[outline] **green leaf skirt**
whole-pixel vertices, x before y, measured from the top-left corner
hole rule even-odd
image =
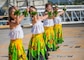
[[[27,54],[28,60],[47,60],[48,56],[47,50],[45,44],[43,37],[43,34],[35,34],[33,35],[32,36],[32,37],[29,43],[28,50]]]
[[[54,33],[53,26],[49,27],[44,27],[45,30],[44,35],[44,39],[47,49],[47,51],[55,51],[56,49],[56,44],[54,38]]]
[[[8,55],[9,59],[7,60],[27,60],[26,54],[22,44],[22,39],[18,39],[14,40],[12,40],[10,41],[9,50],[8,54],[9,53]]]
[[[56,44],[60,44],[65,41],[63,41],[62,30],[62,24],[55,24],[54,27],[54,32],[55,38],[54,38],[56,42]]]

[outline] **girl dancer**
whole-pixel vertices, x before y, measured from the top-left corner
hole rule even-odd
[[[29,11],[31,18],[32,16],[32,25],[33,23],[32,32],[32,37],[29,43],[28,49],[27,56],[29,60],[47,60],[48,56],[47,58],[47,52],[45,44],[43,37],[44,29],[43,24],[44,23],[40,22],[48,17],[48,15],[41,17],[43,16],[38,16],[37,13],[37,9],[33,6],[32,6],[29,8],[30,12]]]
[[[10,39],[9,52],[9,60],[27,60],[27,59],[24,48],[23,47],[22,41],[23,37],[23,31],[21,27],[20,22],[23,20],[24,16],[23,15],[19,16],[18,15],[20,15],[20,11],[17,9],[18,8],[13,6],[9,8],[9,20],[10,30],[10,34],[9,32]],[[15,14],[16,9],[18,11],[17,16],[16,14],[15,16],[16,12]]]
[[[51,3],[47,3],[45,6],[46,12],[45,10],[45,15],[48,14],[48,18],[47,19],[43,21],[44,25],[45,32],[44,33],[44,38],[46,46],[48,51],[52,51],[56,50],[56,44],[54,38],[54,32],[53,28],[54,24],[53,19],[53,11],[52,4]]]
[[[62,31],[62,26],[61,22],[62,18],[59,16],[62,15],[64,12],[64,10],[63,10],[59,12],[58,13],[58,9],[57,4],[54,9],[54,13],[53,11],[54,17],[54,28],[55,38],[56,44],[59,44],[63,42]]]

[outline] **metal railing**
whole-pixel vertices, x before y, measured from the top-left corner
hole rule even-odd
[[[66,5],[67,10],[62,16],[62,23],[67,24],[68,24],[71,23],[69,24],[74,23],[84,23],[84,5]],[[45,10],[45,6],[34,6],[37,8],[38,12],[39,15],[43,15],[43,13]],[[65,5],[58,5],[58,6],[61,10]],[[27,7],[25,7],[20,7],[20,9],[23,9]],[[16,6],[18,4],[17,2]],[[9,1],[10,1],[11,0],[9,0]],[[18,1],[19,0],[17,0],[17,1]],[[32,0],[32,1],[33,1],[34,0]],[[53,7],[54,7],[54,6],[53,5]]]
[[[62,23],[65,24],[79,23],[84,23],[84,5],[66,5],[67,9],[66,11],[62,16]],[[43,15],[44,11],[45,11],[45,7],[43,6],[36,6],[37,10],[39,15]],[[31,21],[31,20],[27,18],[26,17],[24,21],[23,19],[25,25],[25,23],[28,24],[26,23],[30,24],[32,22],[27,23],[29,22],[26,22],[27,20]],[[65,6],[63,5],[62,5],[57,6],[61,9]],[[20,7],[20,9],[25,9],[27,7]],[[5,22],[7,21],[3,21],[1,20],[0,22]],[[60,10],[59,9],[59,11],[60,11]]]
[[[62,23],[65,24],[78,23],[84,23],[84,5],[66,5],[67,10],[66,11],[62,16]],[[37,6],[38,11],[39,15],[42,15],[45,10],[44,6],[39,6],[41,7]],[[58,7],[60,8],[59,11],[65,6],[63,5],[59,5]]]

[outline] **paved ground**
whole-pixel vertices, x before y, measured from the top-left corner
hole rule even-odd
[[[49,60],[84,60],[84,24],[78,24],[74,25],[63,25],[63,31],[64,43],[62,44],[60,44],[60,48],[56,51],[52,52],[48,52],[50,53]],[[9,29],[0,29],[0,60],[8,60],[8,50],[9,40],[10,42],[8,35]],[[28,43],[31,37],[30,30],[30,28],[24,28],[23,31],[24,29],[25,38],[24,36],[23,42],[26,52],[27,52]]]

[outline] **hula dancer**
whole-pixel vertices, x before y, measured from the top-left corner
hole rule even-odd
[[[51,3],[47,3],[45,6],[46,12],[45,10],[45,15],[48,14],[48,18],[43,21],[44,25],[45,32],[44,33],[44,38],[46,46],[48,51],[55,51],[56,49],[56,44],[54,38],[54,32],[53,28],[54,24],[53,19],[53,11],[52,4]]]
[[[55,38],[56,44],[59,44],[63,42],[62,30],[62,26],[61,22],[62,18],[59,16],[63,14],[65,10],[63,7],[64,10],[63,10],[59,12],[58,13],[58,9],[57,4],[54,9],[54,13],[53,11],[54,17],[54,28]]]
[[[9,32],[10,39],[9,52],[8,51],[9,55],[9,59],[7,60],[27,60],[27,59],[24,48],[23,47],[22,41],[23,37],[24,37],[22,28],[21,27],[20,22],[23,20],[24,16],[25,15],[20,15],[20,11],[17,9],[18,8],[13,6],[9,8],[9,20],[10,30],[10,34]]]
[[[30,12],[29,11],[31,18],[32,16],[32,23],[33,25],[31,33],[32,31],[32,37],[29,43],[28,50],[27,54],[28,60],[47,60],[48,56],[47,51],[43,37],[44,29],[43,24],[44,23],[40,22],[48,17],[48,15],[44,16],[38,16],[37,13],[37,9],[33,6],[32,6],[29,8]]]

